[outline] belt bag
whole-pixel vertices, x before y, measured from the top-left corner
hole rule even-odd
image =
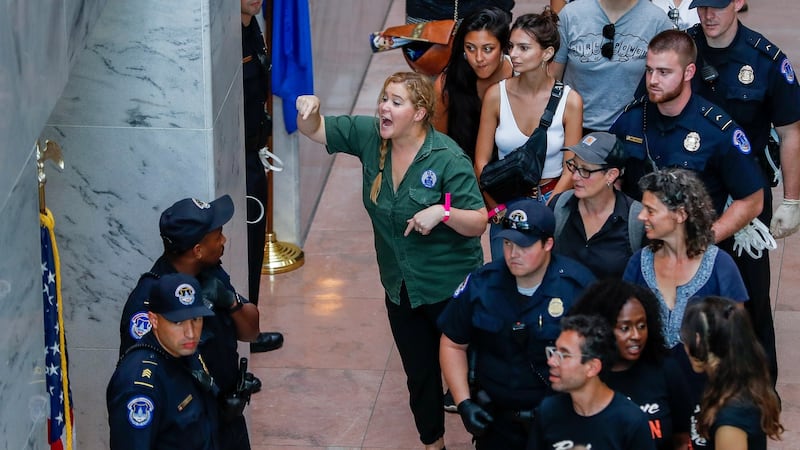
[[[480,188],[494,199],[497,203],[504,203],[512,199],[530,195],[539,184],[543,170],[547,149],[547,130],[551,124],[559,101],[563,93],[563,84],[557,81],[552,90],[550,99],[540,121],[539,125],[525,143],[513,151],[503,159],[492,161],[484,167],[479,180]]]

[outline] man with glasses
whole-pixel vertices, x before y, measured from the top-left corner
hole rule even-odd
[[[534,199],[528,198],[509,203],[502,230],[496,237],[503,240],[504,260],[491,262],[469,275],[453,295],[453,299],[438,319],[438,323],[443,333],[440,346],[440,360],[443,373],[467,430],[474,435],[478,449],[521,449],[525,447],[534,408],[550,393],[544,348],[553,344],[560,331],[559,321],[585,287],[595,279],[590,271],[574,260],[550,254],[553,248],[554,216],[547,206]],[[471,355],[468,362],[467,346]]]
[[[553,390],[562,394],[549,397],[537,408],[528,446],[528,450],[564,449],[582,445],[587,448],[611,450],[618,449],[655,450],[647,418],[637,405],[623,395],[612,390],[600,378],[601,371],[609,370],[617,353],[616,341],[611,326],[598,316],[575,315],[564,318],[561,324],[562,330],[554,346],[545,349],[549,371],[549,380]]]
[[[594,1],[575,1],[567,4],[559,13],[559,29],[562,45],[554,57],[552,66],[553,75],[580,93],[584,102],[584,135],[592,131],[607,131],[626,104],[633,100],[636,88],[643,74],[648,41],[658,32],[672,28],[672,23],[664,12],[647,0],[606,0],[602,2]]]
[[[773,201],[770,186],[765,186],[764,208],[759,218],[764,224],[770,224],[770,232],[777,239],[787,237],[796,232],[800,226],[800,86],[791,63],[781,50],[759,33],[746,27],[739,22],[736,12],[741,12],[746,4],[743,0],[693,0],[690,7],[695,8],[700,18],[700,25],[688,30],[697,45],[700,74],[693,81],[694,90],[726,110],[743,129],[753,146],[750,156],[757,160],[768,181],[777,186],[774,165],[770,164],[768,157],[781,165],[783,189],[783,200],[773,216]],[[758,336],[768,355],[773,383],[777,380],[777,367],[774,328],[769,296],[770,288],[770,264],[766,250],[758,259],[745,254],[734,258],[742,273],[750,298],[746,304]],[[770,142],[771,127],[780,139]]]

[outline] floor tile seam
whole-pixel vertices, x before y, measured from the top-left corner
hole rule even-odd
[[[377,405],[380,394],[386,380],[387,375],[390,371],[390,365],[392,357],[392,353],[396,350],[394,340],[387,354],[382,376],[378,388],[377,394],[373,400],[365,431],[361,444],[361,448],[364,448],[364,444],[368,433],[370,429]]]

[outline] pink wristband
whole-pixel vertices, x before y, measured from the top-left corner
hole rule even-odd
[[[445,193],[444,208],[444,217],[442,218],[442,222],[447,222],[450,218],[451,199],[451,195],[449,192]]]
[[[498,204],[497,206],[488,212],[488,218],[490,219],[506,209],[506,208],[505,204]]]

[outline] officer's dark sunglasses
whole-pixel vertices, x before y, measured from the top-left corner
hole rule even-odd
[[[611,60],[613,56],[614,47],[615,31],[615,26],[613,23],[609,23],[602,28],[602,36],[610,41],[605,43],[601,46],[601,55]]]

